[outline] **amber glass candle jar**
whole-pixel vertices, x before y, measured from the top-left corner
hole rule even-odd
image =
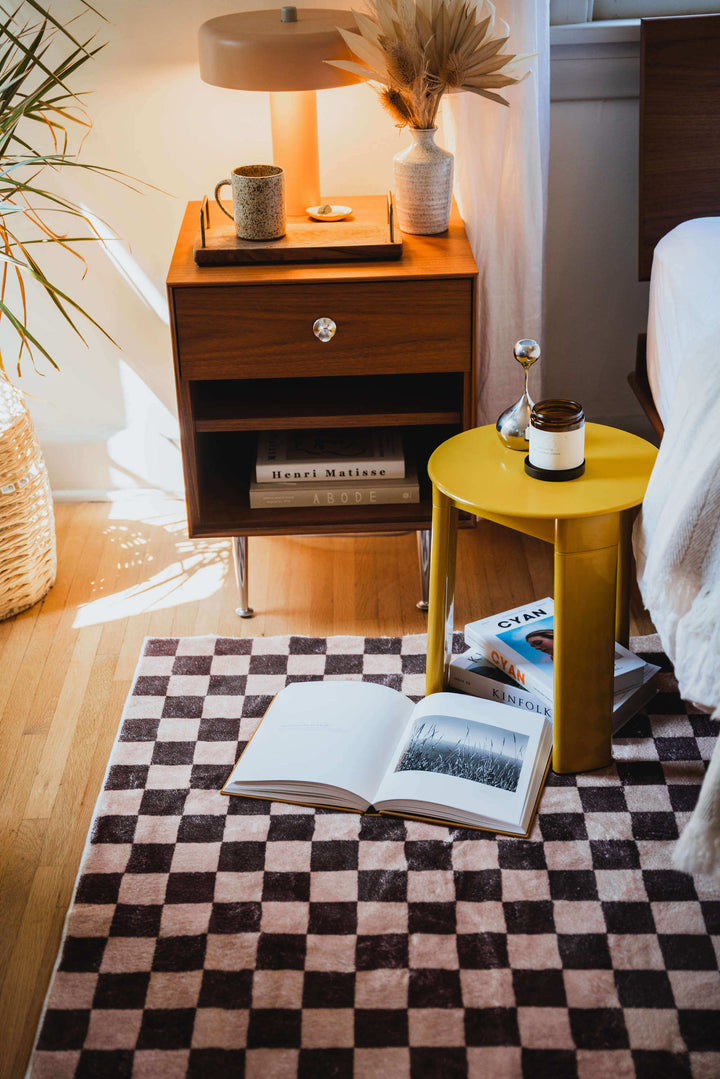
[[[572,479],[582,474],[585,468],[584,453],[585,418],[582,406],[574,401],[562,399],[547,399],[535,404],[532,410],[528,431],[529,443],[529,453],[525,463],[526,471],[536,478],[554,481]]]

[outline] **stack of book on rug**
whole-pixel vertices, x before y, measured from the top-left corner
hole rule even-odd
[[[466,651],[452,658],[449,669],[448,685],[456,690],[524,710],[538,712],[552,721],[553,687],[553,633],[554,607],[552,598],[547,597],[531,604],[522,606],[467,624],[465,630]],[[613,734],[617,732],[651,699],[657,689],[658,666],[647,663],[616,642],[614,672]]]
[[[525,836],[529,834],[549,767],[552,744],[552,666],[547,642],[552,631],[552,599],[466,626],[466,639],[472,640],[471,650],[451,662],[450,686],[462,690],[430,694],[416,703],[389,686],[356,680],[294,682],[278,692],[223,788],[224,794],[407,817]],[[617,646],[616,669],[615,727],[630,718],[654,692],[658,668]],[[503,668],[522,682],[529,681],[534,649],[543,661],[534,663],[533,692],[520,688],[501,673]],[[529,634],[525,614],[539,636],[524,652],[517,638]]]
[[[251,508],[351,506],[369,504],[414,503],[419,502],[419,482],[414,464],[406,461],[401,435],[398,430],[385,428],[345,428],[312,430],[285,430],[259,433],[254,481],[250,482],[249,499]]]

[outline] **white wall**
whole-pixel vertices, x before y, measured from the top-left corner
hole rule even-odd
[[[637,337],[647,327],[648,283],[637,281],[638,219],[639,24],[627,21],[551,29],[551,105],[547,257],[546,262],[547,298],[543,394],[571,397],[583,402],[587,416],[595,422],[608,423],[652,439],[652,430],[627,383],[627,374],[634,368]]]
[[[648,428],[627,381],[627,375],[634,366],[637,336],[645,330],[649,286],[637,280],[637,152],[638,100],[607,101],[565,101],[552,104],[547,255],[547,319],[544,394],[580,399],[590,420],[622,427],[647,436]]]
[[[84,280],[77,260],[49,252],[48,259],[66,290],[97,318],[119,346],[119,350],[89,326],[86,347],[54,315],[43,297],[32,299],[33,330],[50,341],[61,371],[37,375],[26,361],[20,383],[31,395],[29,402],[56,494],[79,498],[137,484],[179,491],[182,483],[175,417],[175,396],[164,281],[186,201],[202,197],[235,163],[270,160],[269,106],[264,96],[210,87],[200,82],[196,61],[196,29],[204,19],[240,8],[239,0],[215,0],[211,5],[183,0],[101,0],[108,25],[87,14],[80,23],[109,43],[98,58],[81,70],[75,86],[95,90],[87,100],[94,126],[83,147],[81,159],[121,170],[154,186],[137,192],[107,180],[77,172],[58,178],[63,190],[103,219],[123,240],[82,247],[89,268]],[[591,419],[633,426],[639,414],[624,379],[634,360],[635,336],[643,327],[647,288],[637,284],[635,270],[636,228],[635,221],[637,100],[555,101],[552,107],[548,263],[548,316],[544,368],[545,390],[581,399]],[[383,193],[391,184],[391,157],[405,142],[366,85],[319,93],[322,193]],[[52,10],[61,18],[79,11],[77,0],[56,0]],[[4,358],[11,368],[8,334],[3,330]],[[246,7],[259,7],[261,0],[246,0]]]

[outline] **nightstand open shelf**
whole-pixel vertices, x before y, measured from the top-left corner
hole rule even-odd
[[[246,538],[254,535],[416,531],[423,536],[421,562],[428,563],[432,503],[426,464],[436,446],[474,423],[474,342],[476,268],[460,217],[454,209],[449,230],[440,236],[403,236],[403,257],[396,261],[198,267],[192,255],[201,204],[192,202],[187,209],[167,279],[189,532],[190,537],[230,536],[235,539],[236,569],[243,599],[241,613],[247,613]],[[419,503],[250,509],[249,498],[258,431],[380,426],[403,429],[406,451],[416,459],[421,488]],[[318,340],[312,329],[319,318],[332,318],[338,329],[329,341]],[[354,206],[385,199],[383,195],[351,199]]]
[[[194,431],[261,430],[336,427],[355,427],[456,424],[462,427],[463,373],[450,372],[441,374],[350,376],[302,378],[194,381],[189,385]]]
[[[256,438],[253,432],[211,432],[200,435],[197,440],[198,489],[200,493],[200,526],[195,534],[209,536],[228,535],[311,534],[335,532],[402,531],[424,529],[432,512],[431,486],[427,474],[427,461],[436,446],[461,430],[458,425],[434,427],[431,434],[423,427],[406,429],[405,444],[407,457],[416,461],[420,483],[420,499],[419,503],[306,508],[250,509],[247,488],[252,477]]]

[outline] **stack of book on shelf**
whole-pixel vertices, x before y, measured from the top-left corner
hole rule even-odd
[[[370,504],[415,503],[419,502],[419,483],[416,468],[412,462],[406,462],[401,435],[397,430],[385,428],[345,428],[312,430],[285,430],[259,433],[254,481],[249,484],[249,507],[265,509],[288,507],[337,507]]]
[[[522,606],[465,625],[465,639],[469,649],[451,659],[447,683],[452,689],[542,715],[552,722],[553,707],[553,630],[554,608],[552,598],[544,598],[531,604]],[[613,734],[617,733],[655,694],[660,667],[647,663],[616,642],[614,673]]]

